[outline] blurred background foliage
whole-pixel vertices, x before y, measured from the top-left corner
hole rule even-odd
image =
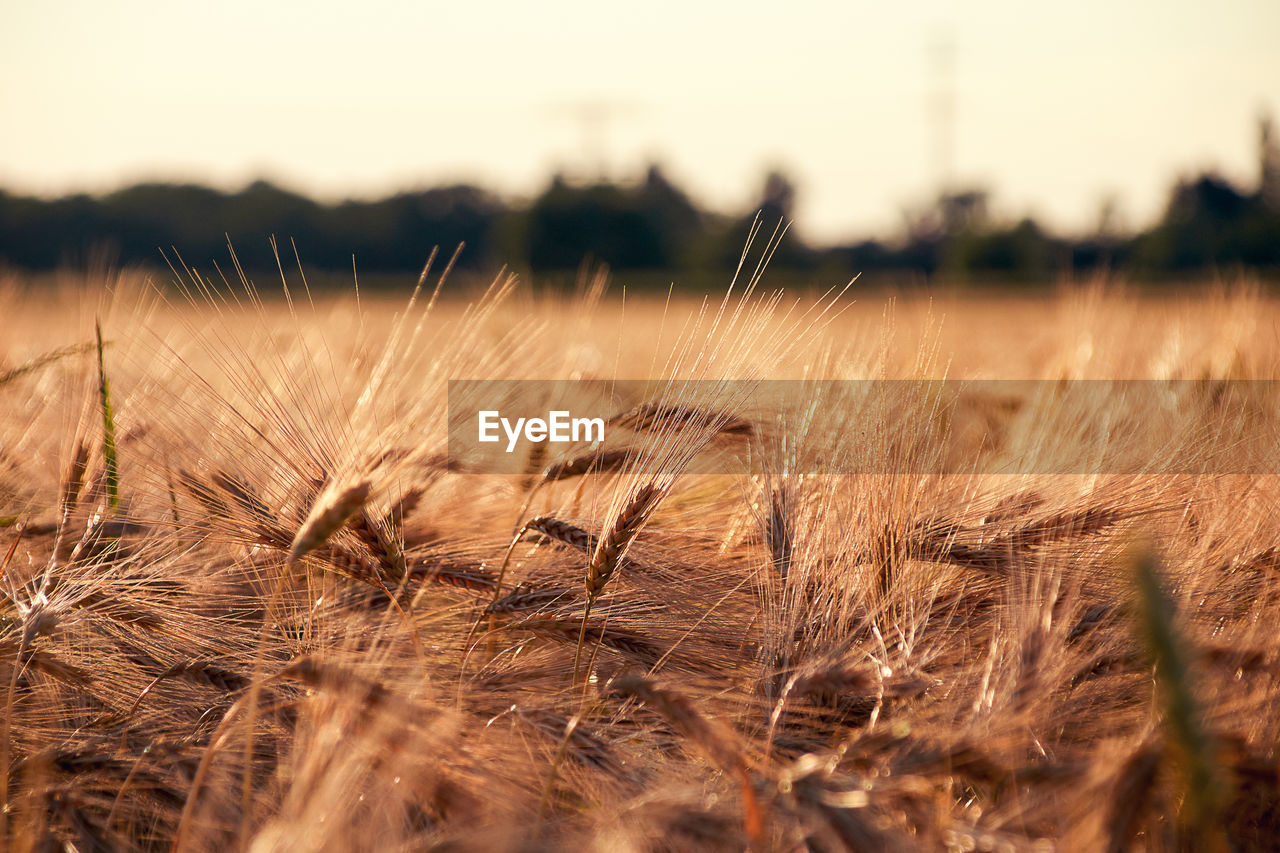
[[[84,265],[96,259],[119,264],[159,265],[172,248],[190,265],[201,268],[226,260],[229,241],[247,271],[275,269],[269,237],[278,237],[283,263],[293,265],[293,246],[309,269],[367,273],[417,272],[434,245],[448,251],[462,243],[461,268],[488,273],[504,265],[548,280],[592,260],[622,271],[662,273],[682,281],[715,274],[717,282],[736,265],[752,223],[758,215],[766,231],[791,218],[797,188],[782,170],[765,175],[752,209],[729,213],[704,209],[654,164],[634,181],[576,181],[557,174],[534,199],[508,199],[479,187],[461,184],[399,193],[385,198],[324,204],[262,180],[231,193],[196,185],[141,183],[102,196],[75,195],[49,200],[0,192],[0,264],[31,271]],[[1175,181],[1160,219],[1143,230],[1127,233],[1115,227],[1111,208],[1104,204],[1094,233],[1059,236],[1028,216],[1009,221],[991,214],[987,188],[969,187],[939,193],[931,204],[904,213],[899,235],[824,246],[809,245],[792,232],[772,260],[773,268],[825,279],[859,273],[908,281],[945,281],[1033,285],[1103,270],[1155,281],[1245,270],[1270,278],[1280,275],[1280,156],[1264,127],[1256,186],[1243,188],[1214,173],[1194,174]]]

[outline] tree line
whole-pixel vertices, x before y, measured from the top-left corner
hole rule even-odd
[[[326,204],[261,180],[233,193],[191,184],[142,183],[99,196],[80,194],[47,200],[0,191],[0,264],[37,271],[104,258],[113,263],[162,264],[161,251],[175,248],[188,263],[201,268],[226,258],[229,240],[246,270],[265,270],[276,266],[267,238],[278,236],[286,263],[292,261],[293,245],[308,268],[351,271],[398,273],[417,271],[434,245],[447,250],[464,242],[460,266],[484,272],[505,265],[543,274],[576,269],[588,258],[620,270],[721,273],[736,264],[752,221],[758,216],[768,229],[791,216],[796,194],[792,182],[781,172],[767,174],[753,209],[733,214],[709,210],[696,203],[655,165],[636,181],[580,183],[556,175],[534,199],[516,203],[478,186],[454,185],[396,194],[385,198]],[[1269,276],[1280,273],[1280,203],[1265,171],[1254,192],[1208,172],[1176,181],[1161,219],[1138,233],[1119,233],[1102,221],[1094,234],[1070,237],[1053,234],[1030,217],[1007,222],[990,214],[985,190],[949,192],[910,216],[900,237],[815,247],[790,234],[772,261],[775,268],[824,274],[901,273],[919,277],[1041,283],[1065,275],[1110,268],[1147,278],[1187,276],[1215,269],[1248,268]]]

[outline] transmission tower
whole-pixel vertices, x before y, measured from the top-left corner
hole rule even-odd
[[[932,172],[939,196],[955,192],[956,146],[956,46],[954,34],[949,26],[936,33],[929,50],[932,81],[932,87],[929,98],[929,112],[931,135]]]
[[[600,182],[608,181],[611,164],[611,130],[618,120],[639,111],[636,104],[622,100],[602,99],[587,99],[553,106],[549,111],[555,116],[568,119],[577,124],[580,138],[580,152],[583,173]]]

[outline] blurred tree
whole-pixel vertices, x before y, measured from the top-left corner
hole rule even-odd
[[[1174,188],[1162,220],[1156,227],[1138,238],[1135,256],[1141,268],[1148,271],[1190,272],[1214,265],[1244,265],[1258,267],[1280,267],[1280,212],[1270,210],[1261,194],[1245,194],[1219,175],[1204,173],[1194,178],[1180,181]]]
[[[822,261],[815,252],[801,240],[791,227],[797,192],[794,181],[779,169],[775,168],[765,174],[754,208],[741,216],[729,218],[708,231],[700,256],[704,267],[720,270],[731,270],[736,267],[742,255],[753,226],[758,224],[759,229],[753,249],[756,254],[762,252],[766,241],[780,228],[787,231],[773,254],[771,263],[773,267],[797,270],[814,270]]]
[[[640,190],[640,201],[647,217],[655,223],[660,237],[660,253],[670,262],[668,268],[684,267],[690,264],[693,247],[705,226],[703,213],[683,191],[670,182],[658,164],[650,164]]]
[[[88,195],[79,194],[48,201],[0,192],[0,261],[30,268],[49,269],[63,264],[84,265],[96,251],[118,257],[118,245],[100,236],[106,231],[98,202]]]
[[[525,251],[531,268],[536,271],[575,269],[588,257],[603,262],[616,269],[638,269],[663,266],[659,236],[644,219],[627,193],[616,184],[594,184],[583,187],[574,187],[558,174],[551,184],[533,203],[528,213]]]
[[[650,165],[642,182],[634,186],[606,183],[575,186],[558,174],[530,207],[523,230],[524,248],[530,267],[536,271],[576,269],[587,256],[617,269],[678,269],[689,265],[692,250],[704,228],[703,215],[682,191],[672,184],[658,165]]]
[[[792,220],[796,191],[793,181],[782,171],[776,168],[769,171],[765,177],[759,205],[761,218],[767,223]]]
[[[945,235],[954,236],[969,233],[977,233],[987,228],[989,224],[989,193],[983,189],[968,189],[942,194],[938,203],[942,230]]]
[[[993,229],[973,236],[968,243],[968,256],[961,265],[966,272],[988,274],[1023,282],[1045,281],[1049,276],[1051,259],[1055,251],[1054,243],[1032,218],[1026,217],[1010,228]]]
[[[373,271],[394,271],[420,268],[436,245],[447,254],[461,244],[466,244],[458,262],[463,268],[476,268],[493,264],[497,248],[497,228],[506,208],[495,195],[469,185],[455,185],[416,192],[403,193],[381,200],[369,202],[348,201],[326,212],[322,219],[326,244],[326,266],[340,268],[351,266],[353,254],[358,268]]]

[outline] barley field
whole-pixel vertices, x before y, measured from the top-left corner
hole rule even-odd
[[[1049,464],[1001,474],[1000,464],[1096,453],[1154,423],[1097,431],[1085,411],[1030,418],[1019,400],[979,413],[1003,439],[970,474],[916,470],[833,473],[808,461],[926,457],[954,425],[907,406],[872,430],[851,401],[834,396],[761,423],[731,391],[716,409],[681,400],[681,382],[840,379],[1194,380],[1211,389],[1280,376],[1280,303],[1249,282],[1208,284],[1193,295],[1154,297],[1113,282],[1074,284],[1040,297],[778,292],[746,273],[717,297],[634,295],[589,274],[574,295],[535,294],[514,278],[455,290],[436,264],[417,294],[309,293],[298,274],[276,281],[107,273],[32,288],[16,275],[0,282],[0,797],[0,848],[85,850],[1261,850],[1280,846],[1280,480],[1267,472],[1066,473]],[[448,455],[449,379],[666,379],[665,401],[610,434],[649,451],[644,463],[607,445],[526,452],[518,475],[477,474]],[[1202,436],[1230,420],[1234,446],[1280,447],[1274,397],[1240,416],[1215,394],[1181,402],[1199,431],[1159,444],[1153,464],[1203,455]],[[750,448],[759,468],[741,473],[692,472],[695,460]]]

